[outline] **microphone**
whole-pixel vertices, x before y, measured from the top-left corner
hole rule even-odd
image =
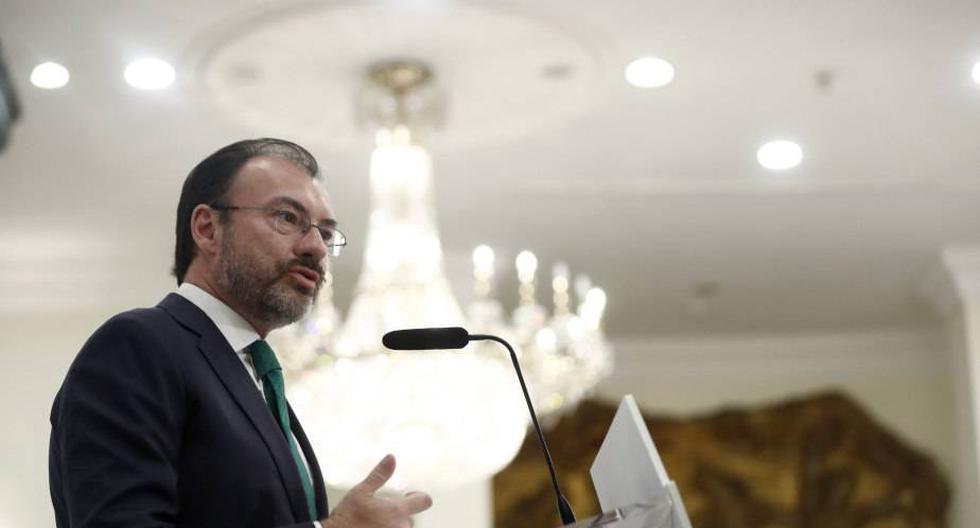
[[[381,340],[388,349],[399,350],[460,349],[465,347],[469,341],[490,340],[501,344],[509,351],[512,362],[515,368],[542,451],[547,463],[557,502],[559,515],[564,526],[576,523],[574,514],[567,500],[560,491],[555,467],[553,462],[529,395],[516,353],[509,343],[497,336],[477,334],[470,334],[462,327],[447,327],[445,328],[426,328],[398,330],[386,333]]]
[[[442,349],[461,349],[469,343],[469,333],[462,327],[447,327],[445,328],[427,328],[398,330],[387,333],[383,336],[382,341],[387,348],[395,350],[419,350]]]

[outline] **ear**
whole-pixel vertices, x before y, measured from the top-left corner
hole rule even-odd
[[[220,246],[221,231],[219,227],[219,220],[218,215],[221,213],[212,209],[204,204],[198,204],[191,213],[190,228],[191,234],[198,249],[198,253],[206,258],[210,259],[216,255]]]

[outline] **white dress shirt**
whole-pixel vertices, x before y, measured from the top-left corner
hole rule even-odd
[[[199,287],[186,281],[177,288],[176,292],[199,308],[212,320],[238,357],[249,376],[254,382],[264,402],[263,381],[257,376],[250,354],[245,350],[252,342],[262,339],[255,330],[244,318],[221,301]],[[308,474],[312,476],[309,468],[309,464],[302,449],[298,449]],[[315,528],[321,528],[320,522],[314,520]],[[292,441],[296,442],[294,434]]]

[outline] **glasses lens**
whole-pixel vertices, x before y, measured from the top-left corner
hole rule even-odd
[[[300,232],[303,228],[303,220],[295,213],[290,211],[280,210],[269,210],[272,215],[274,228],[281,234],[290,235]]]
[[[335,227],[331,226],[317,226],[317,227],[324,242],[330,251],[331,256],[335,256],[339,255],[341,248],[345,246],[347,242],[345,235]]]

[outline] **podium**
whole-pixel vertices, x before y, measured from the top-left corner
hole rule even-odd
[[[591,475],[603,513],[597,516],[562,527],[571,528],[602,527],[607,528],[692,528],[683,502],[675,484],[668,475],[632,395],[626,395],[622,400],[590,470]]]
[[[558,528],[590,528],[594,527],[613,528],[690,528],[690,524],[682,505],[678,505],[684,520],[677,519],[677,505],[670,498],[664,498],[655,504],[635,504],[607,511],[597,516]]]

